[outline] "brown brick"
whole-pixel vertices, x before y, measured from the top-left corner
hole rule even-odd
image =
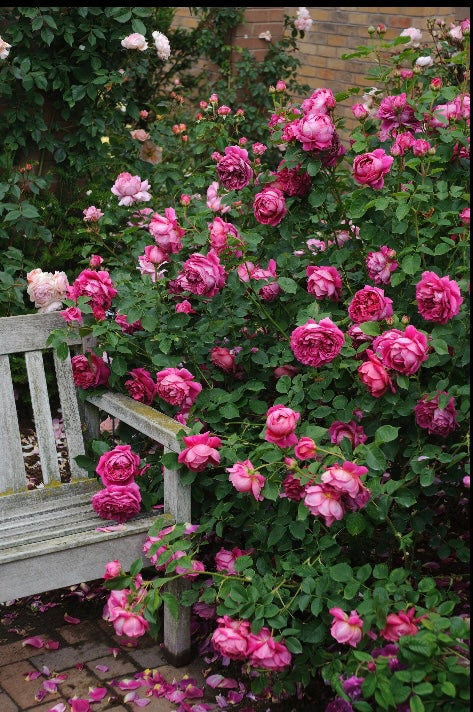
[[[35,705],[35,695],[41,687],[45,677],[40,677],[35,680],[25,681],[25,674],[31,670],[32,666],[26,661],[22,661],[1,667],[0,682],[2,688],[17,705],[20,710],[25,710]],[[57,700],[58,693],[48,694],[48,700]]]
[[[4,712],[19,712],[19,709],[16,703],[14,703],[12,699],[6,694],[0,692],[0,709]]]
[[[0,646],[0,666],[6,665],[10,664],[13,660],[17,662],[31,658],[31,657],[45,652],[43,650],[27,645],[23,646],[21,641],[18,641]]]

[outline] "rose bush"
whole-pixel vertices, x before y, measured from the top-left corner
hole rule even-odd
[[[461,41],[432,20],[432,44],[417,44],[418,34],[412,32],[386,43],[382,26],[370,33],[377,45],[357,51],[360,58],[376,51],[380,64],[375,80],[379,87],[352,111],[358,122],[345,146],[336,104],[349,98],[321,88],[298,105],[281,88],[273,90],[274,110],[267,124],[267,151],[244,134],[244,113],[218,112],[218,97],[211,97],[188,130],[189,140],[207,161],[179,176],[173,196],[149,189],[150,213],[114,199],[99,207],[105,217],[88,224],[89,243],[83,247],[84,260],[94,257],[72,284],[64,305],[77,311],[68,327],[97,338],[96,357],[107,355],[110,385],[155,405],[188,427],[180,455],[156,453],[154,473],[138,479],[145,505],[159,501],[161,466],[179,470],[182,481],[193,484],[193,527],[180,524],[162,531],[152,527],[144,552],[156,569],[156,577],[142,580],[139,565],[106,580],[107,587],[128,592],[110,607],[125,632],[134,600],[152,636],[159,633],[161,602],[175,611],[177,602],[163,586],[180,575],[193,577],[181,600],[207,627],[200,649],[210,659],[229,658],[249,673],[255,695],[271,687],[280,697],[324,679],[337,697],[326,709],[399,710],[467,709],[467,599],[464,586],[468,553],[468,367],[469,115],[466,62],[469,32],[465,26]],[[304,177],[302,191],[277,173],[286,169]],[[79,387],[99,385],[81,363]],[[140,635],[147,627],[140,619],[130,621],[131,635]],[[135,512],[136,502],[127,493],[122,518]],[[62,354],[65,329],[55,332],[51,341]],[[134,178],[138,192],[144,186],[131,165],[122,170]],[[140,329],[122,329],[116,318],[118,313]],[[98,509],[108,514],[113,506],[99,498]],[[222,566],[221,550],[235,553]],[[143,269],[143,254],[151,266]]]

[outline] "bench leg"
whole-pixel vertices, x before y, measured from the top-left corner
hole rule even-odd
[[[164,647],[163,652],[166,659],[169,663],[175,667],[180,667],[186,665],[195,657],[191,647],[190,615],[191,611],[190,607],[179,606],[178,619],[175,620],[164,603]],[[183,591],[189,584],[182,579],[178,579],[169,583],[166,587],[166,591],[174,595],[179,601]]]

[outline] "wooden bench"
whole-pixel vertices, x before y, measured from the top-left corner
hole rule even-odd
[[[0,603],[6,601],[101,578],[107,562],[118,558],[125,570],[141,555],[146,533],[153,521],[160,517],[163,525],[191,521],[190,487],[182,485],[176,471],[164,469],[164,514],[142,513],[125,523],[120,531],[96,531],[115,523],[99,518],[91,507],[91,495],[103,486],[98,480],[89,478],[73,459],[84,452],[84,438],[99,438],[100,411],[116,418],[162,445],[165,452],[179,452],[181,448],[176,436],[183,426],[154,409],[119,393],[107,392],[102,395],[88,395],[85,403],[80,401],[73,381],[70,352],[63,362],[52,349],[56,380],[67,443],[71,476],[70,483],[61,483],[43,355],[50,331],[66,325],[61,316],[56,312],[0,318]],[[28,489],[9,356],[23,354],[25,359],[44,487]],[[176,667],[187,663],[191,657],[190,632],[190,608],[180,607],[177,621],[164,606],[164,651],[169,662]],[[67,343],[77,351],[85,347],[79,336],[72,336]],[[167,589],[179,598],[180,589],[178,581]]]

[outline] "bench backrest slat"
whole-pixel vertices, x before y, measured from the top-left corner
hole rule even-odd
[[[17,492],[26,488],[26,475],[14,394],[12,379],[8,355],[0,355],[0,462],[0,492]]]
[[[65,321],[58,312],[54,312],[47,314],[31,314],[12,317],[4,317],[0,318],[0,353],[4,354],[21,353],[32,350],[41,350],[46,348],[46,343],[51,331],[57,328],[63,328],[65,325]],[[66,340],[70,344],[80,344],[82,339],[77,335],[72,335]]]
[[[54,351],[53,356],[56,374],[62,414],[66,436],[68,449],[71,474],[71,479],[81,479],[87,476],[87,472],[79,467],[74,458],[85,453],[80,413],[72,374],[71,359],[70,355],[63,361],[58,358]]]

